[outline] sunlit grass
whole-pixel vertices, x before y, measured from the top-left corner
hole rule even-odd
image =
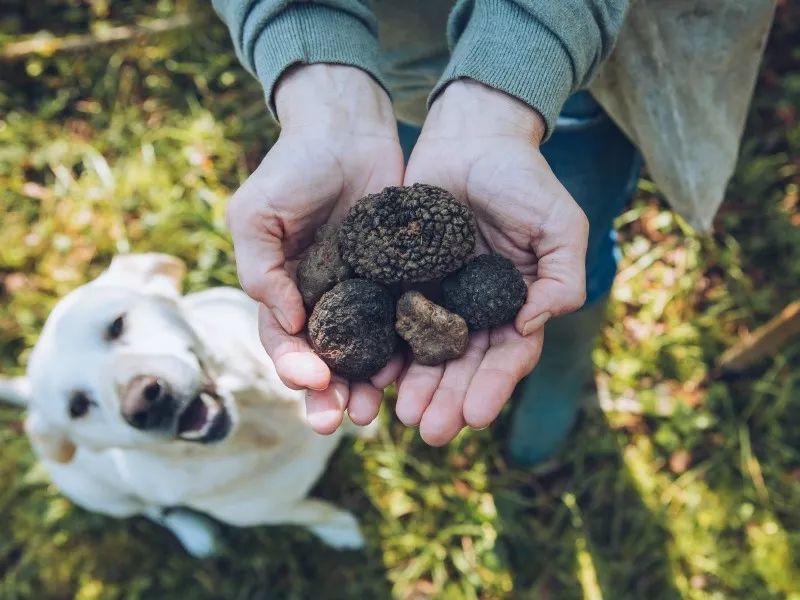
[[[445,449],[427,449],[416,432],[394,423],[389,397],[377,441],[345,443],[316,493],[335,499],[359,514],[369,541],[366,551],[341,553],[323,548],[308,533],[292,528],[221,529],[225,550],[220,557],[200,562],[189,559],[165,531],[143,520],[115,521],[77,509],[48,484],[30,452],[17,409],[0,406],[0,598],[455,598],[636,599],[797,598],[800,546],[800,343],[789,344],[773,359],[737,379],[722,381],[709,377],[719,353],[800,295],[800,224],[797,217],[800,126],[789,109],[800,105],[800,57],[790,58],[782,41],[770,56],[753,110],[740,165],[714,232],[699,236],[665,208],[651,182],[643,179],[635,204],[618,219],[623,258],[596,358],[601,407],[592,406],[563,453],[546,469],[533,473],[510,468],[503,455],[507,413],[492,430],[466,432]],[[45,317],[57,298],[100,272],[116,252],[154,250],[176,254],[188,262],[187,290],[237,284],[231,246],[224,224],[225,200],[262,156],[277,131],[266,116],[261,91],[236,64],[223,29],[204,2],[177,2],[177,8],[197,14],[201,27],[140,45],[108,49],[83,57],[34,58],[8,69],[0,83],[0,203],[4,212],[0,250],[0,364],[3,374],[20,372]],[[2,38],[47,28],[60,34],[173,13],[171,2],[53,3],[52,14],[41,10],[18,22],[0,14]]]

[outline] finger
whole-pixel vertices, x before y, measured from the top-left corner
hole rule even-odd
[[[519,336],[512,326],[508,325],[491,332],[490,346],[482,360],[469,385],[464,403],[464,419],[469,426],[478,429],[486,427],[494,421],[505,404],[511,396],[518,382],[533,369],[540,356],[544,334],[541,330],[527,337]]]
[[[515,317],[515,326],[520,335],[530,335],[534,332],[541,329],[549,318],[574,311],[583,305],[586,295],[585,263],[588,234],[588,223],[584,214],[576,205],[563,213],[567,213],[556,228],[544,228],[545,238],[531,247],[538,257],[536,279],[529,285],[525,303]]]
[[[395,410],[399,420],[408,426],[415,426],[419,424],[425,410],[428,406],[439,384],[444,370],[443,366],[424,366],[417,363],[411,363],[401,380],[399,386]]]
[[[471,335],[469,345],[464,355],[446,364],[443,375],[430,403],[425,410],[420,422],[420,434],[424,441],[432,446],[441,446],[447,444],[460,432],[464,425],[463,408],[466,394],[471,380],[480,365],[489,345],[489,331],[482,331]]]
[[[274,364],[277,374],[284,384],[293,389],[306,389],[323,390],[328,387],[331,377],[331,371],[320,357],[316,355],[306,340],[301,336],[288,335],[275,319],[271,311],[262,305],[259,305],[259,333],[261,342]]]
[[[306,394],[306,417],[313,430],[324,435],[329,435],[335,432],[342,423],[344,411],[349,401],[349,387],[347,381],[339,376],[335,375],[331,378],[330,386],[323,390],[308,390]]]
[[[377,388],[369,382],[355,382],[350,385],[350,396],[348,404],[348,413],[353,423],[361,426],[365,426],[371,423],[378,415],[383,397],[383,392],[382,388]]]
[[[302,329],[306,317],[302,299],[295,283],[286,271],[283,245],[285,234],[281,220],[275,216],[265,212],[264,205],[268,199],[259,197],[257,186],[248,180],[235,194],[228,207],[228,221],[234,243],[234,252],[240,284],[245,292],[254,299],[270,308],[283,329],[288,333],[295,334]]]
[[[518,333],[523,336],[528,336],[542,329],[549,319],[556,315],[567,313],[579,309],[585,299],[585,288],[582,292],[576,293],[572,292],[559,281],[548,279],[539,279],[532,283],[528,287],[525,303],[520,309],[515,318],[514,325]]]
[[[387,387],[392,383],[398,380],[404,367],[404,358],[399,354],[395,354],[386,365],[377,373],[371,377],[370,381],[374,387],[382,390]]]

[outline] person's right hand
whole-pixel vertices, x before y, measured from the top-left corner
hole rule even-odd
[[[476,253],[490,251],[503,255],[514,263],[528,284],[528,295],[513,323],[472,333],[465,355],[438,366],[426,366],[412,361],[399,382],[396,406],[397,417],[408,426],[418,426],[423,440],[438,447],[452,440],[465,425],[481,429],[494,421],[518,384],[537,364],[544,339],[543,325],[549,318],[577,310],[585,300],[585,261],[589,224],[582,210],[554,174],[538,149],[546,127],[539,112],[513,97],[473,80],[461,79],[450,83],[433,103],[404,175],[406,186],[418,182],[441,186],[472,208],[476,226]]]
[[[315,232],[326,222],[338,223],[356,200],[367,194],[378,192],[387,186],[403,184],[403,159],[391,104],[386,92],[366,73],[354,67],[321,64],[296,67],[282,77],[275,91],[275,105],[282,127],[280,136],[259,166],[233,196],[226,212],[233,239],[240,283],[247,294],[260,303],[260,338],[282,381],[291,388],[308,390],[306,398],[307,418],[314,431],[331,434],[340,425],[345,408],[355,423],[371,421],[375,406],[381,402],[383,388],[396,378],[401,366],[397,359],[367,382],[352,382],[332,374],[323,361],[313,352],[303,333],[307,316],[293,276],[297,261],[314,239]]]

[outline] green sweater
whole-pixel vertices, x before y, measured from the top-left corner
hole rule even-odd
[[[460,78],[471,78],[519,98],[542,114],[550,132],[565,100],[575,90],[585,86],[603,60],[610,53],[630,0],[458,0],[452,8],[447,24],[447,37],[450,53],[444,62],[437,82],[433,82],[428,99],[429,104],[448,82]],[[321,0],[316,2],[283,0],[213,0],[214,7],[229,27],[236,52],[243,65],[261,81],[271,108],[274,87],[281,74],[293,64],[322,62],[356,66],[368,72],[391,93],[392,87],[381,70],[385,61],[379,41],[379,22],[371,8],[372,3],[364,0]],[[412,23],[436,18],[446,0],[431,0],[416,3],[397,0],[383,12],[395,16],[391,23],[380,22],[380,29],[403,27],[402,10],[411,10],[405,35],[410,44],[425,43],[421,29]],[[377,6],[390,4],[389,0],[382,0]]]

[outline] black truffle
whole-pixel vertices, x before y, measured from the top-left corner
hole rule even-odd
[[[521,274],[510,260],[498,254],[483,254],[473,259],[456,272],[446,278],[442,282],[443,305],[449,310],[463,317],[471,330],[478,330],[499,326],[512,321],[526,300],[527,288]]]
[[[338,230],[341,255],[359,276],[384,283],[429,281],[451,273],[463,264],[473,251],[475,240],[474,224],[469,208],[443,189],[426,184],[415,184],[409,187],[387,187],[380,193],[367,196],[354,205]]]
[[[312,309],[322,295],[340,282],[351,277],[351,269],[342,259],[338,251],[337,230],[324,224],[317,232],[316,241],[309,249],[305,257],[299,262],[297,270],[297,277],[298,287],[307,308]]]
[[[394,350],[397,338],[394,329],[394,302],[390,293],[379,284],[361,279],[351,279],[339,283],[323,295],[317,303],[308,322],[308,333],[314,350],[334,372],[350,379],[366,379],[386,365]]]

